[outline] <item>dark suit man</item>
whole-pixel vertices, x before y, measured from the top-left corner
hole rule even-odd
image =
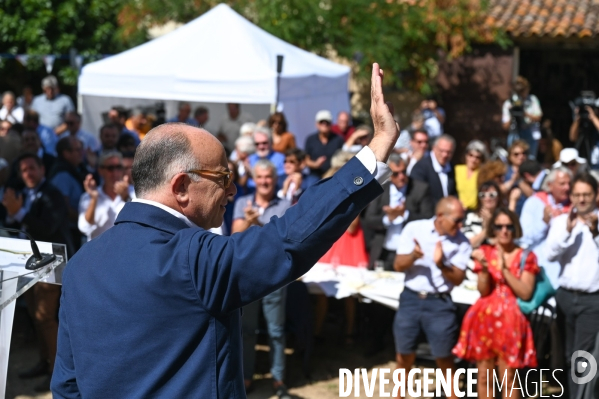
[[[216,138],[204,130],[181,124],[163,124],[149,132],[137,150],[133,168],[133,179],[138,199],[125,205],[113,227],[81,248],[64,271],[60,313],[59,348],[52,383],[54,398],[144,398],[153,397],[176,398],[244,398],[241,351],[240,308],[284,286],[303,274],[333,245],[367,204],[383,192],[377,180],[388,174],[386,161],[398,136],[397,126],[382,94],[382,73],[374,63],[372,116],[375,124],[375,135],[371,143],[334,176],[313,186],[280,218],[274,217],[262,227],[254,226],[230,237],[214,235],[206,230],[222,224],[227,198],[235,194],[224,148]]]
[[[450,163],[452,157],[455,149],[455,141],[451,136],[443,134],[434,143],[431,153],[419,161],[411,171],[410,178],[414,180],[423,182],[427,184],[431,195],[435,204],[442,198],[449,196],[457,196],[454,170]]]
[[[72,252],[67,215],[67,206],[61,193],[44,178],[45,170],[42,160],[34,154],[23,154],[17,161],[21,177],[26,187],[20,192],[16,192],[13,188],[7,188],[2,202],[7,211],[7,226],[23,229],[36,240],[66,244],[70,256]],[[29,312],[34,321],[40,344],[40,361],[31,369],[19,375],[23,378],[34,377],[52,372],[56,355],[56,344],[58,328],[57,319],[60,290],[58,285],[38,283],[25,294]],[[43,392],[49,389],[50,376],[35,389]]]
[[[368,206],[363,220],[365,228],[371,230],[372,234],[370,245],[370,267],[373,268],[374,262],[380,260],[385,261],[385,269],[392,271],[396,252],[395,239],[401,232],[401,228],[410,221],[431,218],[434,214],[434,206],[432,198],[429,194],[427,185],[408,178],[407,173],[407,164],[399,154],[393,153],[390,157],[388,163],[392,173],[390,181],[382,185],[384,192]],[[400,202],[390,206],[391,200]]]

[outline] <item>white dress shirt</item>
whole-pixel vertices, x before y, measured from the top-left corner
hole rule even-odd
[[[116,195],[115,200],[112,199],[104,192],[102,186],[98,190],[98,199],[94,215],[94,224],[89,224],[85,217],[85,214],[92,198],[86,193],[82,194],[79,204],[79,208],[78,227],[82,234],[86,234],[88,242],[97,237],[114,225],[116,219],[126,202],[122,199],[120,195]]]
[[[559,287],[567,289],[591,293],[599,291],[599,236],[594,239],[588,226],[579,219],[570,234],[566,229],[568,214],[563,214],[552,219],[550,228],[545,247],[547,254],[547,258],[551,261],[557,261],[561,268],[558,281]]]
[[[403,215],[397,217],[391,222],[386,214],[383,218],[383,223],[387,228],[387,230],[384,244],[384,248],[391,251],[396,251],[398,247],[400,237],[403,227],[403,223],[409,218],[409,211],[405,210]],[[390,198],[389,207],[396,207],[405,203],[406,197],[407,185],[398,190],[394,184],[390,184]]]
[[[448,174],[451,170],[449,163],[442,167],[436,158],[433,151],[430,152],[433,167],[435,171],[439,176],[440,181],[442,186],[444,197],[448,197]]]
[[[446,264],[450,264],[461,270],[466,270],[472,250],[470,243],[460,230],[454,237],[446,236],[440,236],[435,228],[434,223],[435,218],[410,222],[406,225],[401,234],[397,251],[397,255],[409,255],[415,247],[414,239],[418,241],[424,256],[414,262],[413,266],[405,270],[405,287],[418,292],[423,291],[429,293],[449,293],[454,285],[442,275],[441,269],[434,263],[433,256],[437,242],[441,241]]]

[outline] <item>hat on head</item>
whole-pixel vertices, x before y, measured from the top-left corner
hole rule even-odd
[[[332,115],[330,111],[328,110],[322,110],[318,112],[317,112],[315,120],[317,121],[315,122],[325,121],[332,122]]]
[[[569,163],[575,160],[578,164],[586,164],[587,160],[579,156],[578,150],[574,148],[565,148],[560,151],[560,156],[559,160],[553,165],[554,169],[556,167],[564,166]]]

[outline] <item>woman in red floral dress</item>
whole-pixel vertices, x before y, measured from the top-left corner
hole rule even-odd
[[[481,294],[480,299],[470,307],[463,320],[459,340],[453,351],[456,356],[478,364],[478,398],[489,398],[493,396],[492,383],[493,370],[498,366],[500,380],[506,372],[508,385],[511,389],[516,369],[527,367],[537,367],[537,361],[532,332],[529,322],[520,310],[516,298],[527,300],[533,295],[536,274],[540,272],[535,255],[531,252],[526,255],[523,271],[521,273],[521,257],[526,253],[513,242],[522,235],[518,217],[511,211],[505,208],[499,208],[495,212],[488,230],[488,238],[494,238],[495,245],[483,245],[471,254],[475,261],[475,270],[478,274],[478,289]],[[509,390],[504,390],[504,398],[508,396]],[[513,390],[514,395],[519,394],[520,390]],[[487,385],[487,372],[491,383]],[[487,393],[487,386],[491,388]]]

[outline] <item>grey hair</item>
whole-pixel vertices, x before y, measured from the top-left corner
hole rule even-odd
[[[240,128],[240,136],[246,136],[251,135],[256,127],[256,124],[252,122],[245,122]]]
[[[259,126],[254,129],[252,137],[255,139],[256,134],[260,134],[265,135],[268,139],[270,142],[272,139],[272,137],[270,129],[263,127],[262,127]]]
[[[387,164],[389,165],[390,164],[399,165],[402,163],[404,163],[405,165],[406,162],[402,157],[400,154],[393,152],[389,157]]]
[[[259,159],[255,164],[253,168],[253,173],[255,176],[257,168],[258,169],[270,169],[273,177],[277,177],[277,169],[275,165],[270,161],[267,159]]]
[[[442,134],[436,138],[434,142],[433,147],[441,140],[447,141],[447,142],[451,143],[454,150],[455,150],[456,146],[456,142],[454,138],[451,135],[447,134]]]
[[[235,142],[235,148],[239,151],[248,154],[253,154],[255,151],[255,146],[254,142],[252,138],[248,136],[240,136]]]
[[[543,181],[541,189],[546,192],[550,191],[549,190],[549,184],[554,182],[556,179],[559,173],[563,173],[567,175],[572,179],[573,176],[571,171],[567,168],[563,166],[561,166],[553,169],[548,173],[547,177]]]
[[[154,191],[161,186],[168,183],[177,173],[184,172],[195,169],[201,169],[201,165],[192,152],[191,142],[182,132],[175,132],[157,140],[147,139],[142,141],[137,149],[132,169],[132,176],[136,195],[141,198]],[[193,174],[189,174],[190,180],[199,181],[200,177]]]
[[[468,143],[468,144],[465,149],[467,154],[468,153],[474,151],[479,153],[483,156],[482,162],[485,162],[488,157],[488,153],[486,145],[481,141],[479,140],[473,140]]]
[[[41,84],[42,88],[48,87],[52,87],[54,88],[58,87],[58,81],[56,77],[52,75],[49,75],[43,79]]]
[[[98,165],[103,165],[105,161],[111,158],[118,158],[120,162],[121,160],[122,162],[123,157],[121,153],[117,151],[111,150],[103,152],[102,152],[100,156],[98,161]]]

